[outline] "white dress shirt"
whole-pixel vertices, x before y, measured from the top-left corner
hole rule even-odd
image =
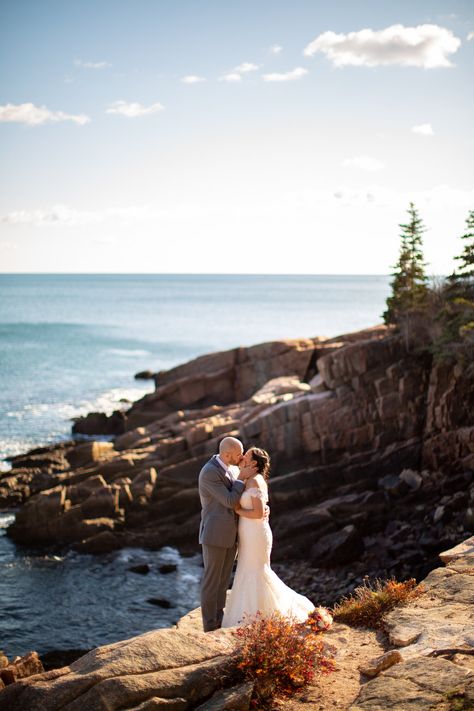
[[[238,477],[240,471],[238,466],[234,465],[226,465],[220,457],[219,455],[216,455],[216,458],[219,463],[224,469],[226,471],[226,475],[233,481]]]

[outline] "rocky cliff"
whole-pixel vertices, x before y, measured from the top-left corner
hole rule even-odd
[[[337,622],[323,636],[327,652],[334,658],[336,670],[327,677],[316,677],[311,686],[284,704],[287,711],[303,711],[307,709],[353,711],[412,711],[471,709],[474,705],[474,536],[455,548],[440,554],[447,566],[434,569],[423,582],[424,592],[415,600],[390,612],[386,619],[386,631],[355,629]],[[22,663],[11,664],[2,671],[0,658],[0,688],[3,674],[8,674],[8,684],[0,693],[0,711],[120,711],[151,711],[157,709],[216,711],[249,711],[253,684],[232,673],[230,657],[235,640],[230,629],[204,634],[200,629],[200,617],[198,609],[183,618],[174,628],[156,630],[95,649],[68,666],[22,678]]]
[[[70,545],[78,550],[97,553],[133,544],[154,549],[173,544],[185,552],[196,550],[200,506],[196,484],[199,469],[227,433],[268,449],[272,456],[271,522],[275,538],[273,558],[276,569],[285,579],[322,604],[331,604],[361,581],[363,575],[423,578],[436,565],[438,553],[474,531],[474,377],[458,366],[434,364],[425,349],[407,351],[404,341],[385,325],[337,337],[273,342],[206,355],[165,372],[154,373],[155,391],[133,404],[126,413],[118,412],[110,417],[95,412],[74,422],[74,433],[89,436],[112,435],[113,441],[69,441],[32,451],[12,459],[12,470],[0,477],[0,505],[20,508],[7,534],[20,543],[51,546]]]

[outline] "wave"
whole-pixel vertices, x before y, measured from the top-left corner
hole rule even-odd
[[[0,471],[8,471],[11,467],[1,459],[22,454],[35,447],[44,446],[53,442],[71,438],[70,425],[72,418],[84,416],[91,412],[103,412],[107,415],[111,415],[113,411],[118,410],[126,411],[134,401],[153,391],[154,387],[149,381],[144,381],[139,387],[121,388],[112,388],[100,393],[96,396],[76,402],[58,402],[29,403],[17,410],[11,410],[5,413],[10,420],[17,420],[9,437],[0,438]],[[25,430],[29,432],[37,432],[36,436],[24,437]]]
[[[141,349],[136,349],[114,348],[107,348],[106,352],[111,354],[128,357],[137,357],[152,356],[152,352],[147,350]]]
[[[11,457],[22,454],[39,445],[38,443],[33,437],[29,438],[13,437],[9,438],[5,437],[0,440],[0,472],[7,472],[11,470],[11,466],[9,462],[3,461],[6,457]]]
[[[58,411],[63,413],[69,417],[75,417],[87,414],[88,412],[99,411],[109,415],[116,409],[128,409],[131,403],[142,397],[147,393],[153,391],[154,387],[148,382],[145,387],[115,388],[110,389],[100,394],[94,399],[81,401],[75,405],[67,403],[60,405]]]
[[[0,513],[0,529],[6,529],[10,524],[14,522],[15,518],[15,514],[7,513]]]
[[[109,415],[116,409],[123,409],[129,407],[131,403],[143,396],[154,389],[149,383],[147,387],[117,388],[113,388],[100,394],[95,398],[82,400],[77,403],[66,402],[54,403],[34,403],[25,404],[20,410],[9,411],[5,413],[7,417],[19,419],[23,419],[31,417],[42,417],[44,413],[49,411],[60,415],[64,418],[68,419],[86,414],[93,411],[99,411]]]

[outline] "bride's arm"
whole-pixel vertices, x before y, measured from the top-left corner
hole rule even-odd
[[[239,506],[235,509],[237,514],[246,518],[255,519],[263,519],[265,512],[265,507],[263,499],[265,494],[259,489],[258,492],[255,496],[251,493],[252,509],[244,509]]]

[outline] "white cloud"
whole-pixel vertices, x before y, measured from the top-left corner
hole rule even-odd
[[[309,72],[304,68],[298,67],[293,70],[283,73],[276,73],[264,74],[263,77],[264,81],[271,82],[283,82],[295,80],[301,78]]]
[[[412,127],[411,130],[414,133],[426,136],[433,136],[434,132],[430,123],[424,123],[426,124],[422,124],[415,126]]]
[[[438,209],[453,208],[461,208],[469,210],[474,202],[474,189],[468,190],[453,188],[445,184],[438,185],[430,189],[414,191],[407,190],[399,191],[376,184],[369,184],[359,188],[355,188],[345,185],[340,185],[325,189],[312,189],[300,190],[293,193],[288,193],[280,203],[290,207],[294,211],[306,206],[327,207],[335,206],[354,207],[363,207],[369,205],[375,207],[406,209],[410,201],[414,202],[417,208],[434,208]]]
[[[99,224],[117,220],[121,221],[126,220],[132,221],[155,220],[164,214],[151,205],[144,205],[107,208],[96,210],[79,210],[67,205],[59,204],[45,209],[12,211],[0,217],[0,222],[8,224],[29,224],[35,226],[43,226],[58,225],[71,227],[94,223]]]
[[[384,164],[378,160],[365,155],[360,155],[344,160],[342,164],[345,167],[355,167],[367,171],[378,171],[384,168]]]
[[[273,44],[273,45],[269,47],[269,52],[272,54],[276,55],[282,52],[283,47],[281,46],[277,44]]]
[[[122,115],[128,118],[134,118],[156,113],[161,111],[165,108],[163,105],[157,102],[147,107],[137,102],[128,102],[121,100],[114,102],[106,109],[106,113]]]
[[[231,72],[220,77],[219,78],[220,81],[233,82],[240,82],[242,79],[241,75],[235,72]]]
[[[98,69],[107,68],[112,66],[112,64],[108,62],[102,61],[99,62],[85,61],[77,59],[73,61],[75,66],[90,69]]]
[[[198,83],[206,81],[207,80],[203,77],[196,75],[187,75],[181,78],[181,82],[188,84],[191,84]]]
[[[259,69],[259,65],[253,63],[245,62],[239,65],[233,69],[233,72],[242,73],[246,73],[258,70]]]
[[[390,65],[413,66],[428,68],[453,66],[447,57],[457,51],[462,41],[449,30],[434,24],[426,24],[412,27],[396,24],[381,30],[364,29],[360,31],[340,34],[330,31],[325,32],[316,37],[304,50],[304,56],[312,56],[318,52],[322,52],[337,66],[369,66]]]
[[[242,204],[237,207],[235,202],[206,204],[199,202],[182,202],[164,209],[151,204],[135,205],[88,210],[80,210],[67,205],[58,204],[45,209],[13,211],[0,216],[0,223],[12,225],[30,225],[34,227],[49,227],[56,226],[73,227],[91,224],[122,226],[139,223],[159,223],[164,220],[170,223],[220,216],[226,221],[230,213],[237,217],[247,216],[253,219],[268,215],[293,218],[302,209],[317,210],[334,210],[340,207],[351,208],[361,208],[365,207],[406,209],[411,200],[421,210],[431,208],[438,210],[457,208],[469,210],[474,202],[474,190],[452,188],[444,183],[422,191],[410,190],[399,191],[376,184],[369,184],[356,188],[340,183],[323,189],[313,188],[298,189],[266,200]]]
[[[83,114],[76,115],[68,114],[62,111],[52,111],[43,106],[39,107],[30,102],[16,105],[12,104],[7,104],[0,107],[0,122],[13,122],[22,123],[33,126],[51,122],[70,121],[82,125],[87,123],[91,120],[87,115]]]
[[[474,31],[470,31],[472,32],[469,32],[466,39],[469,41],[473,39],[474,39]]]

